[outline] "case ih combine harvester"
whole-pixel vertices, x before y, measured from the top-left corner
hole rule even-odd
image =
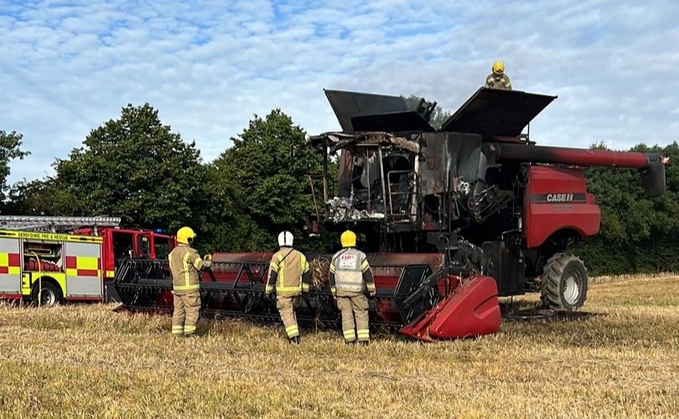
[[[516,91],[480,89],[437,130],[427,122],[436,105],[423,101],[412,111],[402,97],[327,90],[327,95],[343,131],[310,137],[310,145],[324,155],[325,173],[313,182],[320,196],[314,196],[316,213],[311,216],[310,231],[317,234],[338,233],[349,227],[360,235],[359,247],[368,253],[378,291],[371,303],[371,324],[387,325],[417,339],[456,338],[498,332],[501,318],[497,297],[540,291],[544,305],[555,310],[576,311],[587,298],[587,270],[579,258],[567,252],[567,246],[577,239],[598,233],[601,215],[593,196],[587,192],[583,168],[600,166],[638,169],[647,196],[656,197],[665,191],[665,159],[655,154],[537,146],[521,132],[555,97]],[[264,285],[271,253],[215,253],[212,271],[202,273],[203,313],[275,320],[278,316],[274,301],[264,298]],[[118,271],[114,283],[126,308],[135,311],[172,311],[171,285],[165,261],[131,260]],[[309,255],[316,274],[311,292],[301,298],[297,310],[299,322],[326,325],[338,324],[340,318],[326,283],[329,255]],[[336,195],[329,192],[328,155],[339,151],[339,182]]]

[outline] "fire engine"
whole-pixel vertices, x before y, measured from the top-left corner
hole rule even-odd
[[[176,239],[159,231],[128,229],[120,228],[121,219],[117,217],[68,217],[46,216],[7,216],[0,216],[0,299],[24,301],[49,306],[64,301],[118,301],[119,297],[112,285],[116,268],[125,260],[131,258],[145,258],[158,259],[165,258],[176,244]]]

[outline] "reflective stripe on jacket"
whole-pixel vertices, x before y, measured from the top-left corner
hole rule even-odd
[[[173,287],[174,291],[193,291],[200,289],[199,276],[199,271],[203,266],[203,262],[196,249],[184,244],[180,244],[172,250],[168,256],[173,283]]]
[[[283,247],[273,255],[270,263],[265,292],[270,293],[275,289],[278,295],[301,295],[304,285],[305,291],[308,291],[308,284],[303,284],[303,276],[309,272],[309,264],[304,254],[296,250],[289,247]]]

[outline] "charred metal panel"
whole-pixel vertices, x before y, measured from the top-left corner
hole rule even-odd
[[[525,293],[525,261],[519,248],[511,246],[506,242],[502,241],[483,242],[482,248],[490,263],[489,275],[496,280],[499,292],[499,296],[504,296],[519,295]]]
[[[495,136],[506,136],[515,137],[520,135],[523,128],[543,110],[547,105],[553,101],[556,97],[523,92],[484,88],[482,87],[467,100],[441,127],[441,131],[451,132],[472,133],[480,134],[487,138]]]
[[[405,99],[400,96],[394,96],[345,91],[331,90],[324,90],[324,91],[344,132],[352,132],[360,130],[353,127],[352,118],[361,116],[410,111]]]
[[[397,132],[431,132],[436,131],[421,115],[414,111],[405,111],[403,112],[397,112],[358,116],[351,117],[351,121],[355,131],[372,131]]]
[[[422,133],[422,154],[425,160],[420,165],[419,175],[421,192],[424,195],[440,194],[448,190],[447,183],[455,177],[461,177],[467,182],[472,182],[477,179],[479,172],[479,166],[481,162],[481,146],[482,136],[473,134],[443,133]]]

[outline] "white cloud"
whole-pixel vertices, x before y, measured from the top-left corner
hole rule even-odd
[[[259,0],[167,2],[86,0],[66,2],[39,0],[31,2],[0,2],[0,85],[4,94],[0,106],[0,129],[24,133],[24,148],[33,152],[27,160],[13,163],[10,181],[46,176],[55,158],[66,158],[72,148],[80,146],[89,131],[118,116],[123,105],[149,103],[159,110],[161,120],[188,141],[195,140],[207,161],[217,157],[246,126],[254,114],[264,115],[278,106],[311,134],[339,128],[322,88],[342,89],[391,94],[417,94],[436,101],[447,110],[456,110],[482,83],[494,60],[503,59],[516,89],[560,96],[531,125],[531,137],[540,144],[584,147],[601,140],[620,150],[641,142],[665,144],[678,140],[677,104],[679,97],[679,52],[679,30],[674,20],[679,13],[679,3],[673,0],[655,0],[629,5],[613,0],[531,2],[478,0],[474,2],[382,0],[276,1]]]

